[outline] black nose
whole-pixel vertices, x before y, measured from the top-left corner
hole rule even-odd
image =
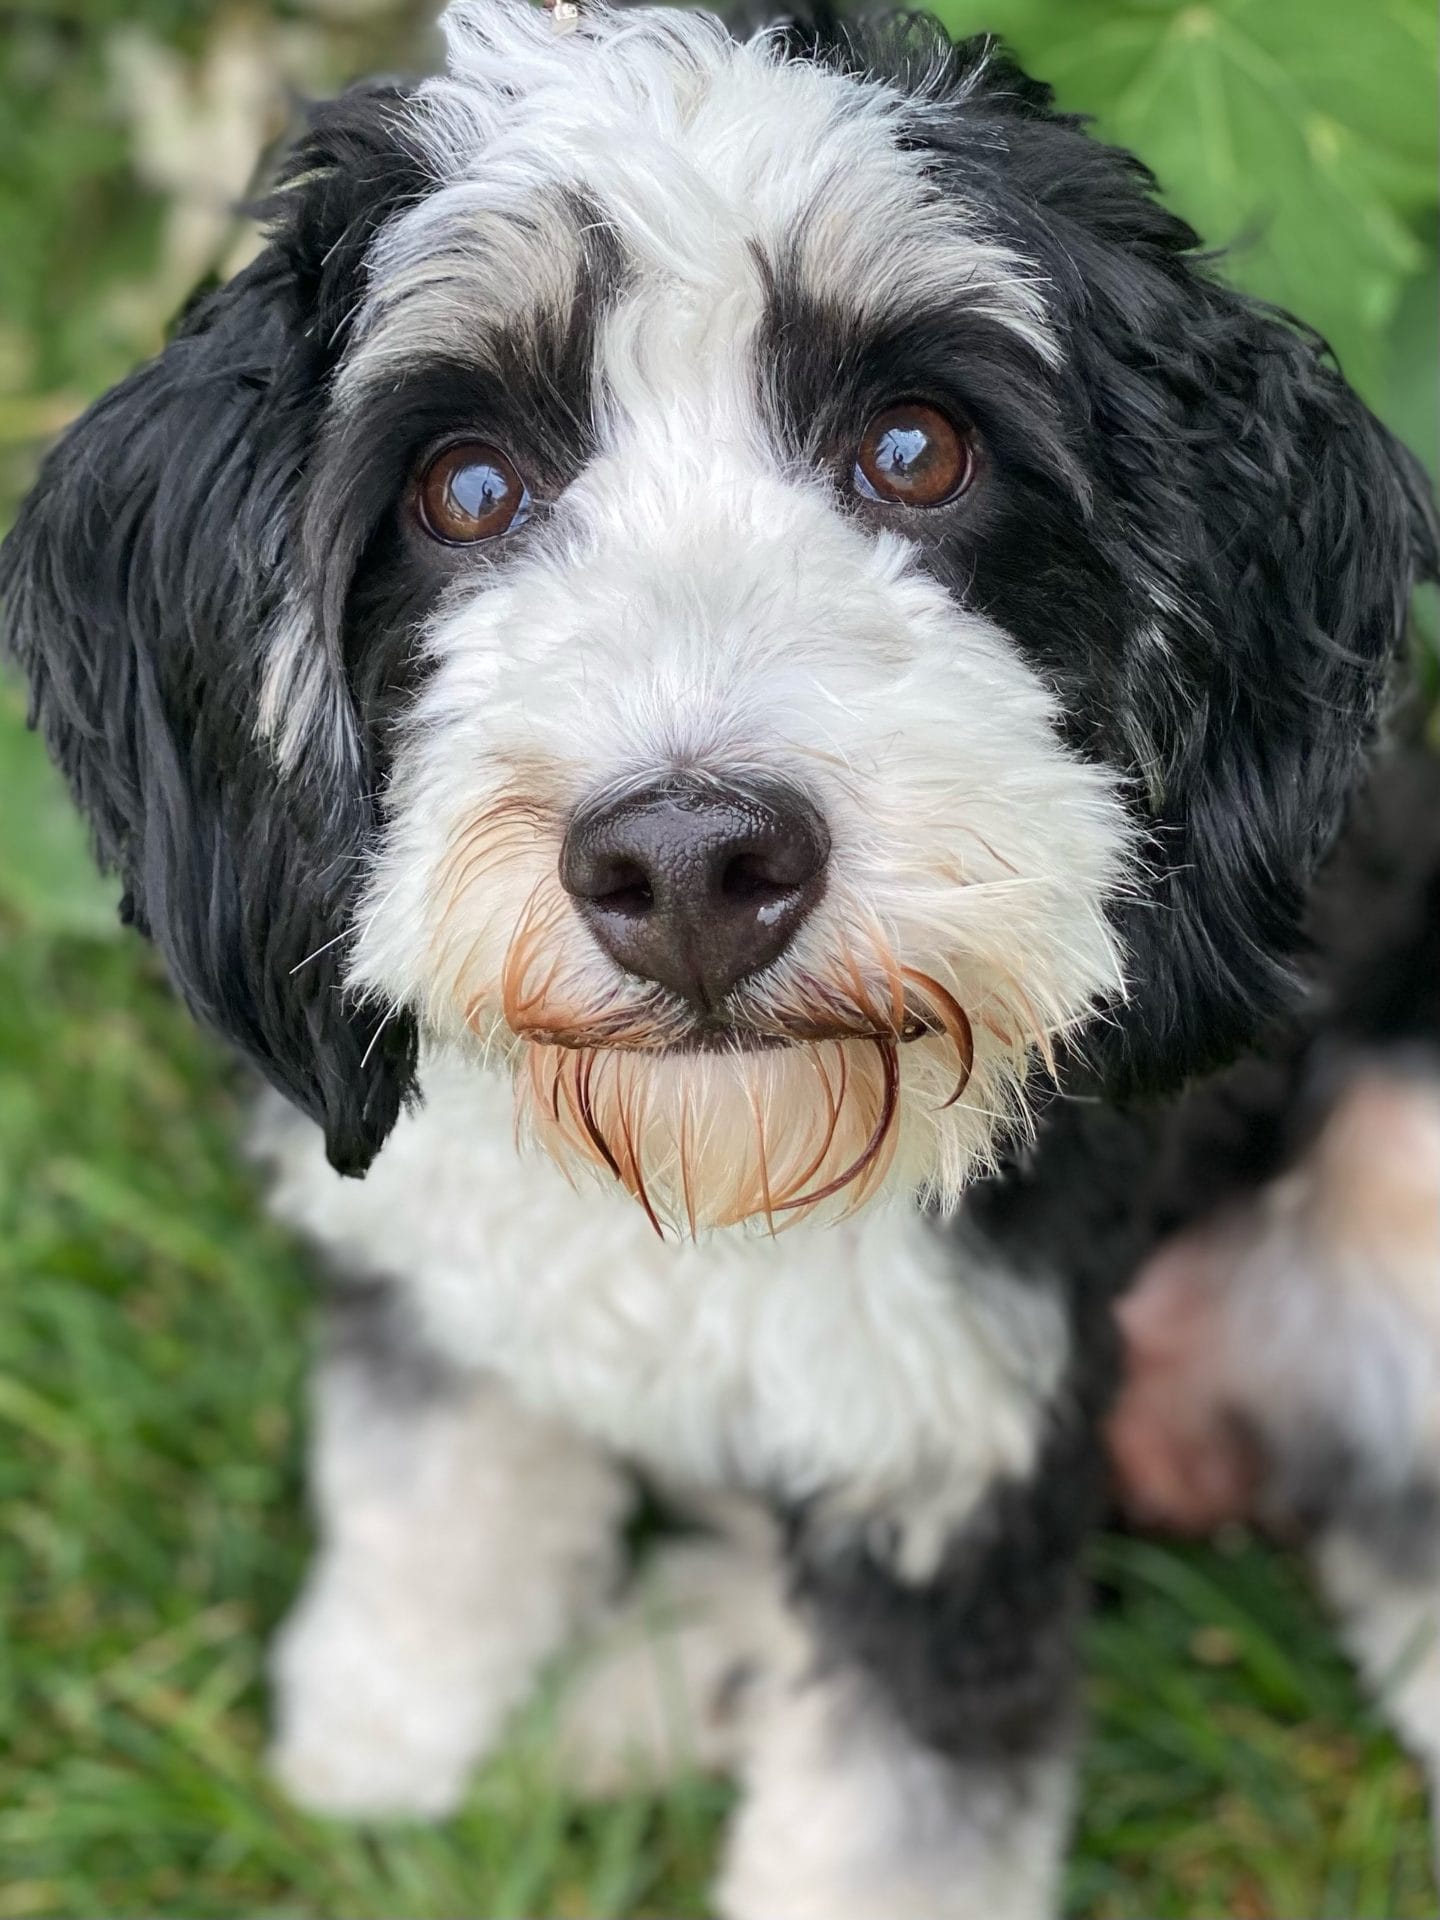
[[[702,1012],[713,1012],[737,983],[780,956],[822,893],[830,839],[816,809],[800,794],[779,784],[733,789],[678,775],[610,805],[581,810],[570,822],[561,856],[560,877],[598,942],[625,970],[679,993]]]

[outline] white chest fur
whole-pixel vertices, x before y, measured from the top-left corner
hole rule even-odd
[[[954,1252],[914,1209],[897,1205],[840,1225],[767,1236],[730,1233],[695,1244],[658,1241],[639,1208],[617,1190],[573,1189],[549,1162],[516,1152],[508,1088],[500,1078],[443,1062],[426,1075],[426,1105],[400,1124],[365,1182],[340,1180],[325,1164],[318,1134],[302,1122],[266,1115],[261,1144],[278,1158],[275,1210],[360,1274],[388,1276],[403,1289],[428,1344],[454,1364],[498,1373],[520,1398],[673,1480],[753,1488],[789,1499],[821,1498],[838,1520],[901,1522],[903,1560],[923,1561],[996,1474],[1023,1473],[1033,1460],[1041,1414],[1064,1364],[1064,1330],[1054,1298],[993,1271],[959,1269]]]

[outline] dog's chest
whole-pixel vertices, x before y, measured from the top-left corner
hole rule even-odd
[[[282,1218],[317,1238],[348,1269],[398,1283],[428,1344],[451,1363],[498,1373],[521,1398],[669,1478],[706,1485],[743,1485],[787,1500],[820,1497],[858,1518],[920,1503],[941,1525],[958,1517],[995,1474],[1024,1472],[1033,1457],[1039,1418],[1064,1363],[1064,1329],[1051,1296],[992,1271],[961,1272],[949,1246],[913,1209],[893,1208],[838,1226],[765,1237],[717,1235],[699,1246],[657,1240],[639,1207],[616,1190],[573,1189],[549,1163],[515,1151],[508,1086],[473,1069],[442,1068],[427,1078],[425,1107],[402,1122],[365,1182],[342,1181],[326,1167],[314,1130],[290,1121],[265,1131],[281,1165],[274,1203]]]

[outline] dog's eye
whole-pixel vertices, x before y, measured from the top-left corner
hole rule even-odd
[[[495,538],[523,523],[530,506],[530,493],[516,467],[500,449],[480,441],[452,444],[431,460],[421,473],[415,487],[415,507],[422,526],[434,539],[450,545],[467,545]]]
[[[853,484],[864,497],[889,504],[923,508],[939,507],[964,492],[973,478],[976,464],[972,436],[936,408],[920,402],[905,402],[885,408],[870,421],[857,452]]]

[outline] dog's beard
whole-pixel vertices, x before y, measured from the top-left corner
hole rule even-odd
[[[879,924],[827,902],[826,931],[808,927],[795,953],[733,992],[713,1021],[701,1022],[672,995],[621,975],[594,951],[557,879],[553,859],[536,856],[547,837],[534,809],[518,804],[492,811],[454,849],[446,892],[448,929],[438,941],[449,1006],[488,1053],[509,1057],[514,1077],[518,1134],[546,1151],[571,1177],[594,1173],[627,1189],[658,1231],[689,1233],[755,1221],[772,1232],[805,1218],[853,1213],[887,1187],[926,1187],[952,1199],[1024,1116],[1022,1084],[1036,1055],[1053,1065],[1048,1022],[1013,978],[994,969],[912,965]],[[475,882],[502,865],[511,886],[525,869],[530,886],[502,952],[493,921],[467,944],[463,936],[476,902]]]
[[[937,1034],[951,1055],[949,1103],[960,1096],[973,1071],[974,1043],[970,1018],[946,990],[912,969],[887,968],[883,1001],[857,962],[840,979],[790,978],[788,1003],[774,992],[732,996],[725,1023],[712,1029],[679,1028],[663,1009],[557,1007],[541,985],[530,985],[546,951],[521,929],[507,958],[503,984],[505,1022],[525,1043],[516,1079],[521,1124],[560,1164],[602,1167],[636,1198],[656,1228],[681,1224],[690,1232],[760,1218],[772,1229],[833,1202],[839,1212],[858,1208],[877,1191],[894,1165],[900,1135],[901,1049]]]

